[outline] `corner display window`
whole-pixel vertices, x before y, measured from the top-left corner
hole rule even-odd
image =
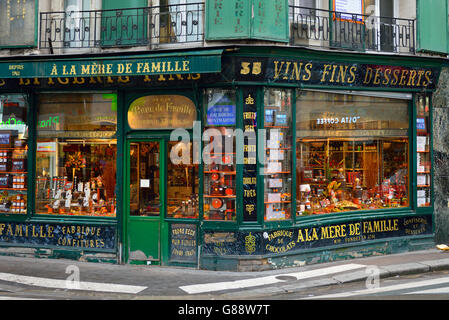
[[[236,220],[236,168],[235,137],[233,133],[235,128],[236,120],[236,103],[235,92],[231,90],[211,89],[205,90],[204,106],[205,124],[203,136],[206,145],[203,152],[204,168],[204,193],[203,198],[204,220],[219,220],[232,221]]]
[[[298,216],[344,212],[355,210],[376,210],[409,206],[409,146],[408,131],[409,125],[408,102],[404,100],[317,92],[298,91],[296,116],[297,130],[296,152],[297,162],[297,212]]]
[[[0,114],[1,118],[0,127],[0,213],[17,214],[27,214],[27,153],[28,149],[27,142],[28,136],[27,115],[28,105],[23,95],[13,95],[0,95]]]
[[[291,90],[266,89],[264,95],[264,127],[266,130],[266,143],[264,153],[264,199],[265,213],[264,217],[265,221],[284,220],[291,218],[291,187],[292,183],[291,160],[292,133],[291,126]]]
[[[116,95],[112,93],[64,93],[62,94],[43,94],[39,96],[38,105],[37,139],[36,154],[36,214],[43,214],[115,217],[116,213],[116,157],[117,151],[115,134],[117,121],[116,110]]]
[[[429,96],[423,95],[418,95],[416,106],[417,110],[416,127],[417,135],[416,140],[417,174],[417,207],[427,207],[431,206],[431,150],[430,145],[431,141],[430,130],[430,113],[429,108],[430,100]]]

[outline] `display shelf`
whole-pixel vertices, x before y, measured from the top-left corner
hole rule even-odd
[[[208,171],[203,171],[204,174],[209,174],[216,173],[226,175],[236,175],[236,171],[220,171],[210,170]]]
[[[287,126],[278,126],[266,125],[263,127],[271,129],[289,129],[289,127]]]
[[[265,201],[264,204],[268,204],[283,203],[291,203],[291,201]]]
[[[27,172],[23,171],[0,171],[0,174],[27,174]]]
[[[204,195],[205,198],[226,198],[235,199],[236,197],[236,195]]]
[[[288,171],[274,172],[264,171],[264,174],[269,175],[284,174],[290,174],[291,172],[292,171]]]

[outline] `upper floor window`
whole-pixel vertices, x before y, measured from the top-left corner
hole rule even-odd
[[[196,0],[160,0],[160,43],[185,42],[201,41],[203,32],[202,19],[203,4],[202,1]]]

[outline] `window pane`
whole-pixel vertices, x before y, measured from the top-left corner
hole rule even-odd
[[[160,153],[160,145],[158,141],[152,142],[136,142],[130,144],[130,215],[135,216],[159,216],[161,203],[160,192],[160,163],[159,159]]]
[[[27,210],[27,155],[28,147],[27,143],[28,135],[27,117],[28,105],[23,95],[11,94],[13,95],[0,95],[0,115],[1,119],[0,126],[0,213],[26,214]]]
[[[292,138],[291,121],[291,90],[266,89],[264,97],[264,127],[266,130],[266,140],[264,166],[264,175],[265,173],[264,186],[265,221],[277,220],[291,219],[291,186],[292,182],[291,157]]]
[[[115,94],[95,94],[91,93],[79,94],[44,94],[38,97],[38,112],[36,162],[36,214],[49,214],[95,216],[115,216],[116,208],[116,159],[117,149],[115,136],[117,119],[116,115]]]
[[[298,92],[296,122],[297,120],[297,215],[319,214],[358,210],[369,210],[409,206],[409,181],[408,102],[394,99],[314,92]]]
[[[416,125],[417,129],[417,144],[416,148],[417,154],[417,207],[427,207],[431,205],[431,173],[430,132],[430,112],[429,114],[430,97],[426,95],[419,95],[416,103],[417,113]]]
[[[167,216],[177,218],[198,218],[199,207],[198,202],[199,187],[198,172],[198,164],[193,164],[193,150],[192,143],[176,142],[169,142],[168,147],[167,186],[167,200],[168,198]]]
[[[235,204],[236,196],[236,170],[235,137],[234,133],[235,125],[235,112],[236,108],[235,99],[235,92],[232,90],[208,89],[205,93],[205,131],[202,136],[208,138],[203,149],[204,173],[204,193],[203,198],[204,208],[204,219],[209,220],[236,220]]]

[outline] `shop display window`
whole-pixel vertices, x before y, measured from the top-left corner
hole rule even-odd
[[[117,150],[116,129],[117,125],[116,98],[115,93],[64,93],[52,94],[39,94],[38,101],[38,106],[36,158],[36,214],[43,214],[116,217],[116,160]]]
[[[430,119],[429,108],[430,100],[429,96],[423,95],[418,95],[416,103],[417,112],[416,125],[416,129],[417,135],[416,140],[417,174],[417,207],[427,207],[431,205],[431,164],[430,141]]]
[[[10,94],[8,95],[0,95],[0,114],[1,118],[0,127],[0,213],[15,214],[27,214],[27,171],[28,131],[27,120],[28,104],[24,96],[19,94]]]
[[[264,127],[266,131],[266,136],[264,148],[264,201],[265,213],[264,217],[265,221],[282,220],[291,219],[291,204],[292,172],[291,168],[292,164],[291,152],[292,148],[291,109],[292,99],[290,90],[272,89],[266,89],[264,95]]]
[[[234,132],[236,123],[236,102],[235,93],[233,90],[211,89],[205,90],[204,113],[205,118],[204,127],[203,140],[207,140],[203,149],[204,175],[203,216],[205,220],[220,220],[231,221],[236,220],[236,160],[235,145],[236,145]]]
[[[167,187],[167,216],[175,218],[198,218],[199,214],[199,184],[198,165],[193,162],[193,143],[175,142],[172,141],[168,143]]]
[[[297,130],[296,153],[297,163],[297,206],[296,211],[298,216],[343,212],[358,210],[374,210],[409,206],[409,147],[408,130],[409,126],[408,101],[396,99],[307,91],[298,91],[296,116]]]

